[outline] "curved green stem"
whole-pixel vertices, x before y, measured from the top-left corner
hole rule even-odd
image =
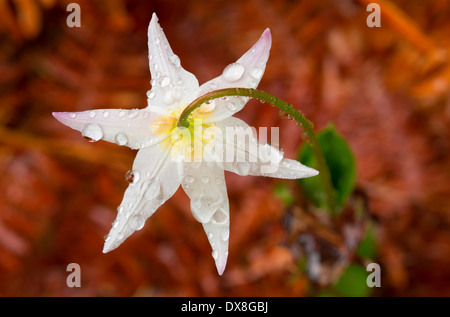
[[[197,98],[186,107],[180,116],[177,125],[179,127],[188,127],[189,125],[188,118],[194,110],[202,105],[215,99],[231,96],[237,96],[248,97],[258,99],[263,102],[267,102],[280,109],[280,114],[285,114],[287,117],[296,121],[298,126],[302,126],[306,134],[312,147],[313,153],[316,158],[319,175],[321,181],[327,198],[327,207],[332,213],[336,213],[336,205],[333,187],[331,181],[331,176],[322,151],[314,130],[313,123],[306,118],[302,113],[291,105],[278,98],[271,95],[265,92],[254,89],[246,88],[227,88],[210,92]]]

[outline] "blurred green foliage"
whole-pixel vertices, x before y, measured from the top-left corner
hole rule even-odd
[[[356,161],[354,155],[347,142],[336,130],[334,126],[330,124],[316,135],[317,137],[325,158],[326,163],[330,171],[331,178],[336,200],[338,207],[342,207],[345,203],[352,192],[354,188],[356,177]],[[304,193],[318,208],[326,208],[326,198],[324,189],[318,177],[312,177],[299,180]],[[303,164],[313,168],[317,168],[317,164],[310,145],[306,144],[301,149],[299,157],[299,161]]]

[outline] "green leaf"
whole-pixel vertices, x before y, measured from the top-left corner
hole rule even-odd
[[[343,206],[352,192],[354,188],[356,177],[356,163],[354,155],[347,142],[343,137],[339,135],[333,125],[329,125],[317,134],[318,141],[322,149],[326,163],[330,171],[331,180],[335,191],[336,202],[339,207]],[[306,196],[313,201],[316,206],[322,208],[326,208],[326,199],[325,192],[318,177],[301,179],[300,183]],[[299,161],[303,164],[313,168],[317,168],[317,164],[310,145],[307,144],[300,150]]]
[[[277,183],[273,189],[273,194],[274,192],[275,196],[279,198],[284,204],[287,208],[293,204],[294,200],[293,194],[291,190],[286,184],[282,183]]]
[[[351,263],[346,269],[333,287],[337,292],[343,296],[354,297],[364,297],[369,296],[372,290],[367,284],[367,278],[369,274],[360,264]]]
[[[375,259],[376,255],[376,248],[375,229],[375,225],[371,222],[367,230],[366,235],[362,240],[359,245],[356,252],[360,257],[371,259]]]

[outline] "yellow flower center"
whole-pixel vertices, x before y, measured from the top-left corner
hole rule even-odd
[[[154,135],[164,137],[160,144],[161,147],[169,151],[173,158],[178,159],[182,159],[185,161],[202,161],[204,145],[213,141],[215,137],[215,133],[211,133],[211,127],[215,127],[216,123],[205,123],[206,119],[212,115],[213,105],[205,104],[192,112],[192,117],[188,119],[189,124],[189,128],[181,128],[177,127],[178,120],[185,106],[175,107],[170,110],[166,115],[162,115],[151,123],[151,128]]]

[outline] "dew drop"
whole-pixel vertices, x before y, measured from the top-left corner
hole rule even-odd
[[[117,208],[117,212],[120,213],[122,213],[124,209],[122,206],[118,206]]]
[[[70,118],[75,118],[76,117],[76,113],[71,113],[69,114]]]
[[[179,67],[181,65],[180,62],[180,58],[176,55],[174,54],[169,57],[170,62],[176,67]]]
[[[118,115],[119,115],[119,117],[123,118],[125,116],[126,112],[122,110],[121,110]]]
[[[248,175],[250,171],[251,166],[249,162],[238,162],[235,167],[236,167],[236,173],[243,176]]]
[[[96,112],[94,111],[90,111],[89,116],[89,117],[94,118],[96,116]]]
[[[215,198],[202,195],[191,200],[191,207],[192,213],[195,219],[201,223],[209,223],[213,215],[211,214],[210,210],[217,210],[220,205],[224,201],[221,195]],[[227,219],[225,214],[222,212],[225,216],[225,220]],[[217,220],[215,223],[218,224]]]
[[[115,136],[115,140],[118,145],[126,145],[128,142],[128,137],[123,133],[119,133]]]
[[[216,105],[215,101],[211,100],[202,105],[201,108],[202,112],[206,113],[214,111],[215,107],[216,109]]]
[[[159,179],[150,179],[148,182],[148,187],[145,192],[145,198],[149,200],[152,200],[160,196],[161,192],[161,186],[159,181],[157,180]]]
[[[134,230],[138,230],[142,229],[145,223],[145,219],[141,216],[139,215],[135,215],[131,217],[129,221],[130,221],[129,223],[130,227]]]
[[[212,239],[213,237],[213,233],[211,232],[210,231],[207,235],[209,239]]]
[[[219,209],[218,208],[212,217],[212,220],[217,224],[221,224],[225,222],[228,218],[226,213],[220,208]]]
[[[112,224],[112,228],[117,228],[119,223],[116,219]]]
[[[281,110],[280,109],[279,114],[280,118],[285,119],[287,119],[289,116],[289,114]]]
[[[216,250],[215,249],[212,253],[212,257],[216,260],[218,259],[219,255],[218,251]]]
[[[262,77],[264,70],[262,68],[256,67],[254,68],[250,71],[250,75],[254,78],[256,79],[260,79]]]
[[[103,137],[103,132],[101,128],[98,124],[88,124],[83,128],[82,132],[82,136],[90,142],[95,142],[99,140]]]
[[[225,81],[232,82],[239,81],[237,80],[241,79],[244,73],[245,69],[243,65],[238,63],[232,63],[227,66],[224,70],[222,74],[222,76]]]
[[[164,101],[165,103],[170,105],[171,104],[174,102],[174,97],[172,91],[168,90],[164,95]]]
[[[137,117],[139,113],[139,110],[135,109],[133,110],[131,110],[128,115],[128,118],[132,119]]]
[[[226,105],[227,109],[234,112],[235,110],[236,112],[237,108],[235,104],[231,102],[228,102]]]
[[[209,183],[209,179],[210,181],[209,177],[205,176],[203,177],[201,177],[201,182],[205,184]]]
[[[104,111],[103,114],[104,119],[105,118],[109,117],[109,111]]]
[[[146,94],[148,99],[150,99],[154,98],[155,94],[152,90],[148,90]]]
[[[162,79],[160,84],[162,88],[163,88],[167,87],[170,83],[170,78],[168,76],[164,76]]]
[[[221,231],[220,235],[223,242],[224,241],[228,241],[229,239],[229,229],[227,228],[223,228]]]
[[[184,180],[185,180],[185,182],[190,184],[194,182],[195,178],[193,176],[189,175],[187,175]]]
[[[137,183],[139,180],[140,176],[139,172],[131,170],[126,173],[125,178],[128,183],[133,184]]]

